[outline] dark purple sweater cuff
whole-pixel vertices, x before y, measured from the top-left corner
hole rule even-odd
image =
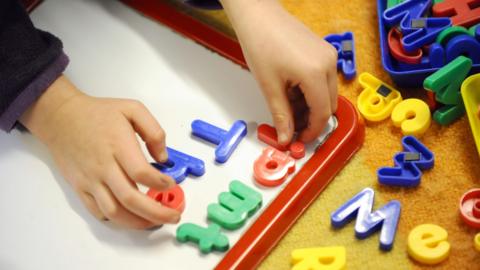
[[[63,72],[69,63],[69,58],[63,51],[58,58],[54,61],[29,84],[26,87],[16,98],[0,117],[0,129],[8,132],[13,128],[20,117],[46,90]]]

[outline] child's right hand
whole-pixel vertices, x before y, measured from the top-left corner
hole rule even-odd
[[[143,229],[166,223],[177,223],[180,218],[180,213],[164,206],[148,197],[137,189],[137,183],[159,190],[164,190],[175,185],[175,181],[170,177],[160,172],[149,164],[142,151],[136,137],[137,132],[146,144],[150,154],[158,162],[166,161],[165,133],[155,119],[143,105],[137,101],[116,99],[96,98],[88,96],[79,91],[63,75],[53,83],[49,88],[22,116],[20,120],[31,132],[47,145],[63,175],[70,183],[90,212],[98,219],[107,219],[119,225],[130,228]]]
[[[337,52],[335,48],[310,30],[297,19],[285,10],[277,0],[220,0],[234,28],[242,48],[247,63],[252,73],[255,77],[267,101],[278,136],[279,143],[285,145],[291,142],[295,131],[299,132],[298,139],[304,142],[311,142],[320,136],[328,122],[331,115],[336,112],[338,95],[337,82]]]

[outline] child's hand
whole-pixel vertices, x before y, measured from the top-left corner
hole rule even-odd
[[[292,138],[294,130],[301,130],[300,139],[306,142],[312,141],[320,135],[330,116],[336,111],[337,103],[337,79],[336,70],[337,52],[334,47],[313,33],[288,13],[274,0],[221,0],[237,34],[249,67],[262,89],[272,115],[274,124],[277,130],[280,143],[287,144]]]
[[[21,122],[47,145],[62,173],[72,186],[90,212],[99,219],[108,219],[115,223],[127,227],[141,229],[165,223],[177,223],[181,215],[174,210],[164,207],[140,192],[137,188],[137,183],[160,190],[172,187],[175,183],[170,177],[161,173],[147,162],[136,137],[136,132],[142,138],[153,158],[159,162],[167,160],[164,132],[155,119],[141,103],[129,100],[93,98],[80,92],[65,77],[60,77],[21,118]]]

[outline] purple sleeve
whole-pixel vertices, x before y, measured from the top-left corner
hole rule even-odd
[[[184,0],[184,2],[194,7],[205,9],[221,9],[222,7],[218,0]],[[238,0],[240,1],[242,0]]]
[[[35,79],[28,84],[0,116],[0,129],[7,131],[10,131],[15,125],[20,116],[25,112],[34,101],[41,96],[52,83],[62,74],[69,62],[67,55],[62,52],[59,57],[55,60],[45,69],[35,77]]]
[[[35,28],[28,15],[25,9],[19,0],[0,0],[0,129],[9,132],[15,124],[17,120],[23,113],[49,86],[63,71],[68,63],[68,59],[63,52],[63,45],[60,39],[49,33]]]

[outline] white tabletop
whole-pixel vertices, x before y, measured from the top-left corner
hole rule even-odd
[[[51,32],[60,37],[71,60],[66,73],[78,87],[91,95],[138,99],[148,107],[166,131],[168,146],[203,159],[206,165],[207,174],[197,179],[187,178],[182,185],[186,195],[187,206],[181,222],[192,222],[206,226],[206,206],[217,201],[216,195],[228,189],[228,183],[234,179],[240,179],[261,192],[267,204],[280,189],[262,189],[253,184],[251,173],[254,159],[259,155],[263,145],[255,140],[255,123],[270,122],[270,116],[256,83],[249,72],[197,44],[146,18],[117,1],[87,0],[80,1],[47,0],[32,13],[32,19],[37,27]],[[98,221],[90,215],[57,169],[46,148],[30,135],[14,131],[10,134],[0,133],[0,212],[2,216],[0,227],[0,269],[178,269],[210,269],[218,262],[222,254],[201,255],[193,245],[178,244],[174,239],[176,226],[166,226],[154,232],[125,230]],[[244,119],[249,125],[249,133],[228,162],[219,166],[214,163],[214,147],[190,136],[190,124],[197,117],[227,129],[236,119]],[[232,244],[246,228],[226,233]]]

